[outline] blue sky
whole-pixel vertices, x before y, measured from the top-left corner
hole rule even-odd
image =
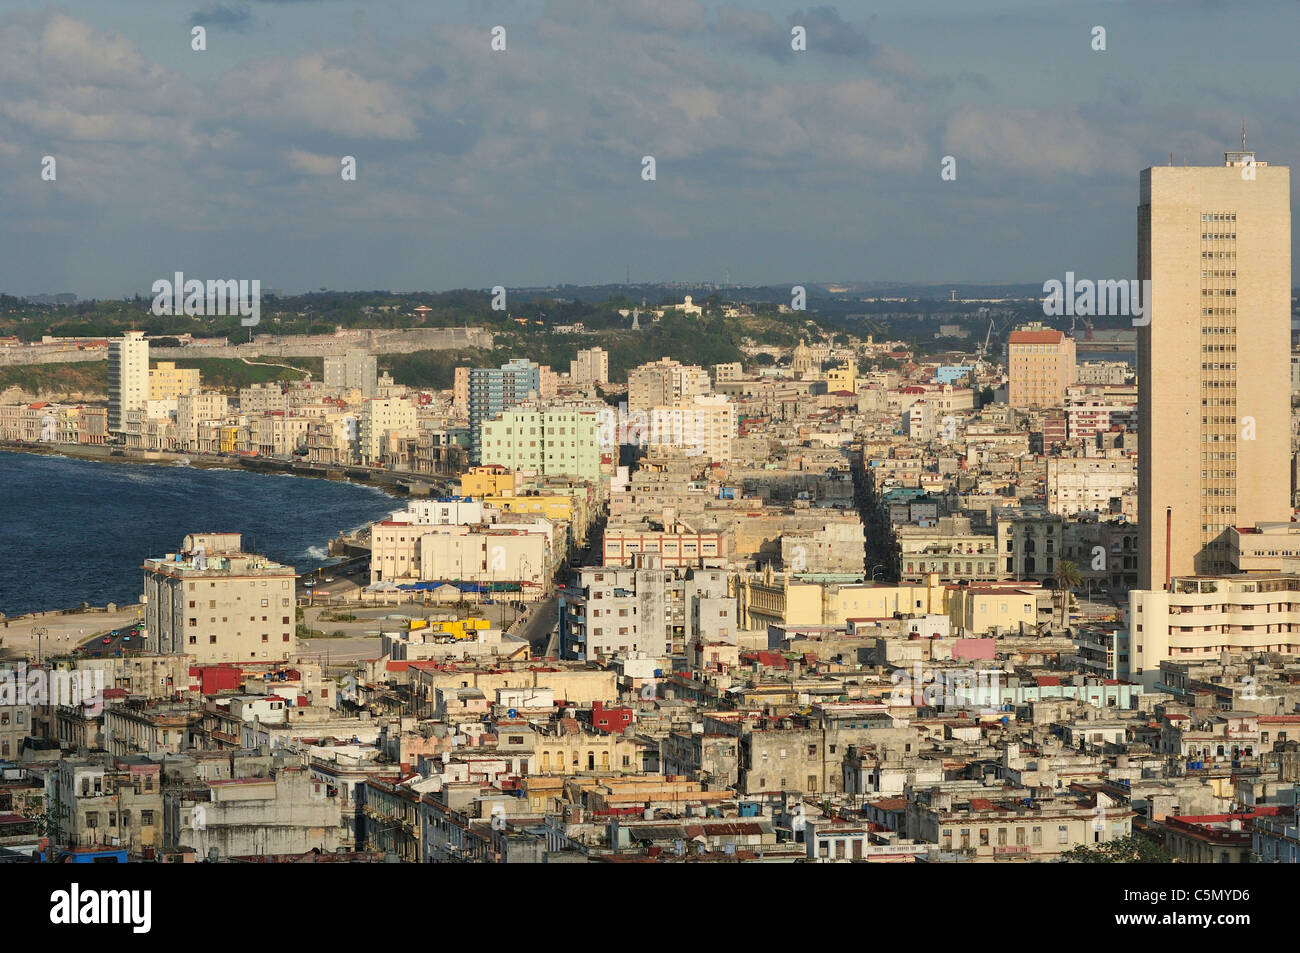
[[[89,298],[143,292],[162,276],[260,278],[264,287],[415,290],[621,281],[629,265],[633,279],[789,284],[859,280],[1039,282],[1065,274],[1128,277],[1134,272],[1138,172],[1163,161],[1215,164],[1239,141],[1241,118],[1260,159],[1287,166],[1299,150],[1293,44],[1300,31],[1300,3],[1244,0],[903,0],[803,5],[764,0],[116,0],[54,4],[0,0],[0,290],[19,294],[72,291]],[[491,52],[489,30],[498,23],[507,30],[507,52]],[[791,25],[806,26],[808,51],[790,51]],[[189,48],[193,24],[207,28],[207,51]],[[357,181],[340,179],[340,158],[357,157]],[[44,155],[58,159],[56,182],[39,177]],[[657,181],[640,178],[643,155],[656,157]],[[957,159],[956,181],[939,178],[944,155]],[[1096,24],[1106,28],[1106,52],[1089,48]]]

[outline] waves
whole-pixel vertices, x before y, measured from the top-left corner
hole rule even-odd
[[[245,547],[303,571],[331,560],[326,545],[344,527],[358,527],[390,515],[393,497],[373,487],[299,477],[284,479],[242,470],[125,464],[110,466],[94,461],[16,453],[0,453],[0,611],[8,614],[111,602],[134,603],[142,590],[141,561],[176,551],[187,533],[234,532],[243,534]]]

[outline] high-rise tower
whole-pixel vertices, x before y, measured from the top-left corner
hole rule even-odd
[[[1288,168],[1258,162],[1244,150],[1226,153],[1223,167],[1153,167],[1142,171],[1138,223],[1138,277],[1151,283],[1138,336],[1139,390],[1139,516],[1141,523],[1139,588],[1162,589],[1168,576],[1229,572],[1228,527],[1290,519],[1290,394],[1291,237]]]

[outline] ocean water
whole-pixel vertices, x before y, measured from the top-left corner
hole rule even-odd
[[[0,452],[0,611],[11,616],[30,611],[77,607],[81,604],[134,603],[142,590],[142,560],[178,550],[185,535],[197,532],[240,532],[245,546],[303,572],[328,562],[328,540],[404,507],[402,501],[375,488],[325,480],[231,470],[97,462],[53,456]]]

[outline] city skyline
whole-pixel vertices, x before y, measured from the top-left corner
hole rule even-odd
[[[1134,259],[1130,170],[1161,162],[1208,164],[1248,122],[1249,141],[1285,165],[1300,143],[1267,76],[1284,57],[1285,24],[1300,25],[1300,12],[1285,4],[1004,3],[976,11],[946,0],[878,5],[869,18],[848,7],[784,8],[771,0],[735,4],[630,0],[614,12],[583,0],[451,5],[433,13],[412,2],[369,11],[341,2],[216,2],[168,9],[134,1],[59,13],[13,0],[0,4],[0,35],[17,53],[8,66],[12,94],[0,111],[0,288],[17,295],[70,290],[84,298],[121,298],[173,273],[247,276],[284,289],[511,287],[676,279],[764,284],[870,280],[1031,282],[1067,271],[1127,278]],[[1214,57],[1251,61],[1253,70],[1218,73],[1214,94],[1186,106],[1175,77],[1212,35]],[[206,20],[206,50],[191,50],[190,30]],[[806,29],[806,50],[791,50],[791,24]],[[355,181],[342,180],[339,165],[349,155],[358,163]],[[491,29],[506,26],[506,49],[493,52]],[[656,180],[642,179],[644,156],[656,158]],[[44,156],[57,160],[57,178],[42,179]],[[1094,49],[1094,26],[1106,29],[1106,49]],[[953,157],[955,178],[943,178],[945,157]]]

